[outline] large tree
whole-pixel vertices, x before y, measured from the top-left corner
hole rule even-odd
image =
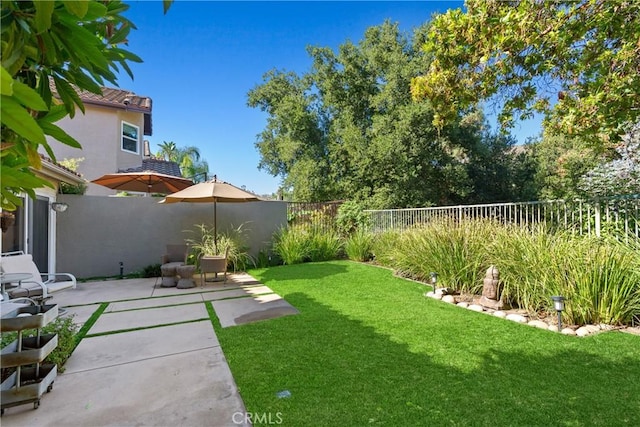
[[[531,145],[536,164],[535,182],[539,189],[539,196],[543,199],[570,199],[588,197],[579,187],[581,178],[584,174],[604,159],[603,154],[577,137],[571,137],[563,135],[553,135],[545,131],[542,136]]]
[[[400,32],[396,24],[387,23],[369,28],[360,43],[344,42],[336,52],[329,48],[309,47],[308,51],[313,61],[311,69],[302,75],[283,71],[271,71],[264,75],[264,82],[249,92],[248,104],[268,113],[266,128],[258,136],[257,147],[261,155],[260,167],[275,175],[281,176],[286,186],[292,188],[295,200],[318,201],[334,199],[366,200],[370,207],[401,207],[461,203],[475,193],[475,183],[470,175],[469,155],[483,144],[483,118],[476,112],[445,126],[440,132],[432,125],[433,109],[429,103],[413,103],[409,89],[411,80],[426,66],[426,59],[420,48],[425,38],[425,28],[418,28],[412,38]]]
[[[466,0],[464,11],[457,9],[436,16],[431,23],[423,51],[432,61],[421,76],[414,79],[412,86],[413,98],[430,100],[435,109],[434,124],[440,127],[482,102],[493,103],[498,109],[501,123],[508,128],[515,120],[528,118],[535,113],[545,114],[547,130],[572,136],[579,136],[597,146],[613,147],[630,126],[640,118],[640,2],[632,0],[597,0],[559,1],[525,0],[520,1]]]
[[[37,176],[33,170],[41,167],[39,152],[41,148],[55,161],[55,156],[44,135],[48,135],[67,145],[80,148],[80,144],[53,123],[68,115],[73,118],[77,107],[84,113],[84,107],[75,88],[99,94],[105,82],[116,84],[118,71],[123,70],[133,77],[128,62],[142,62],[136,55],[122,48],[133,25],[123,14],[129,7],[120,0],[82,1],[61,0],[53,1],[1,1],[1,63],[0,76],[2,137],[0,177],[1,181],[1,209],[13,210],[21,202],[18,195],[23,192],[34,198],[36,188],[52,185]],[[165,12],[172,1],[164,0]],[[52,95],[52,84],[58,97]]]

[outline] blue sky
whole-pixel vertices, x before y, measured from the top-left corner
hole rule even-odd
[[[366,28],[383,23],[385,19],[397,22],[402,30],[410,34],[414,28],[427,21],[434,12],[460,7],[463,2],[367,2],[363,1],[353,2],[244,2],[186,1],[176,0],[165,16],[162,10],[162,3],[158,1],[128,1],[131,7],[126,16],[139,28],[130,35],[128,49],[142,58],[145,63],[133,65],[134,81],[123,73],[119,80],[119,87],[153,99],[153,136],[147,137],[154,152],[162,141],[173,141],[179,146],[197,146],[209,164],[211,173],[225,180],[259,194],[269,194],[277,191],[281,180],[257,169],[260,155],[255,147],[256,137],[265,127],[266,115],[246,105],[248,91],[262,82],[262,75],[273,68],[301,73],[309,70],[311,62],[306,50],[307,45],[326,46],[335,49],[348,39],[356,43],[362,39]],[[536,132],[522,128],[520,138]]]

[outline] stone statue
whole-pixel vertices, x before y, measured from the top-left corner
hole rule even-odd
[[[503,308],[503,303],[501,300],[501,284],[499,278],[499,270],[493,265],[487,269],[485,277],[483,281],[483,289],[482,296],[480,300],[480,304],[485,307],[498,310]]]

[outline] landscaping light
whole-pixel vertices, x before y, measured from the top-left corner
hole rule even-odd
[[[60,213],[64,212],[68,209],[69,205],[66,203],[56,202],[52,203],[51,204],[51,209],[55,211],[56,212]]]
[[[563,296],[553,296],[551,297],[554,303],[554,306],[557,312],[558,320],[558,330],[560,333],[562,329],[561,320],[561,314],[565,307],[564,303],[565,299]]]
[[[438,274],[435,272],[431,272],[430,275],[431,279],[431,283],[435,290],[435,286],[437,282],[437,278]]]

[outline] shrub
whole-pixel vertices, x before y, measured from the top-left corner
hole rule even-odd
[[[525,229],[515,226],[505,226],[496,231],[495,239],[487,248],[487,260],[498,268],[503,286],[503,300],[515,306],[523,308],[530,312],[536,312],[543,309],[547,304],[547,299],[556,291],[550,289],[551,268],[554,262],[553,247],[559,245],[558,235],[549,233],[545,229],[538,227],[531,230]]]
[[[387,267],[393,268],[397,268],[395,260],[395,252],[399,244],[401,233],[397,231],[386,231],[376,235],[372,242],[372,252],[374,260],[378,263]]]
[[[274,241],[273,250],[282,260],[284,264],[296,264],[311,261],[313,262],[331,260],[339,258],[342,250],[342,243],[337,233],[330,230],[325,231],[317,229],[313,230],[299,226],[294,226],[280,230],[275,236]]]
[[[438,272],[441,284],[463,292],[474,293],[481,289],[482,269],[486,268],[485,253],[485,246],[491,242],[497,225],[489,221],[474,221],[470,220],[456,221],[444,219],[437,219],[418,227],[406,231],[402,233],[394,251],[394,267],[402,273],[415,277],[420,280],[425,280],[430,277],[430,272]]]
[[[273,249],[279,256],[282,260],[284,264],[288,265],[302,263],[309,259],[310,251],[308,235],[307,231],[301,227],[281,228],[276,235],[274,241]]]
[[[612,239],[595,239],[552,230],[539,226],[524,228],[514,225],[502,225],[494,222],[466,220],[461,222],[435,221],[421,227],[399,232],[384,233],[374,241],[373,249],[377,261],[393,268],[403,275],[427,280],[430,271],[438,272],[442,284],[465,292],[480,293],[485,268],[494,264],[499,270],[503,287],[502,296],[504,301],[533,313],[556,314],[550,296],[559,294],[569,298],[563,315],[566,322],[579,325],[589,323],[630,324],[640,319],[640,244],[637,240],[625,243]]]
[[[347,201],[339,207],[336,218],[336,227],[338,232],[343,236],[347,236],[360,229],[366,228],[369,222],[369,216],[365,214],[361,205],[354,201]]]
[[[373,256],[372,250],[373,246],[373,235],[362,230],[363,229],[359,229],[352,233],[346,240],[344,246],[344,250],[348,258],[355,261],[364,262],[371,260]]]
[[[340,238],[336,232],[328,230],[326,231],[315,230],[308,234],[309,258],[310,261],[315,262],[332,260],[340,258],[342,250],[342,243]]]
[[[144,267],[140,275],[144,278],[160,277],[161,275],[161,264],[157,263],[159,264],[154,264]]]
[[[266,268],[271,266],[275,266],[281,264],[280,257],[275,253],[269,252],[271,251],[260,250],[257,257],[255,261],[255,268]]]

